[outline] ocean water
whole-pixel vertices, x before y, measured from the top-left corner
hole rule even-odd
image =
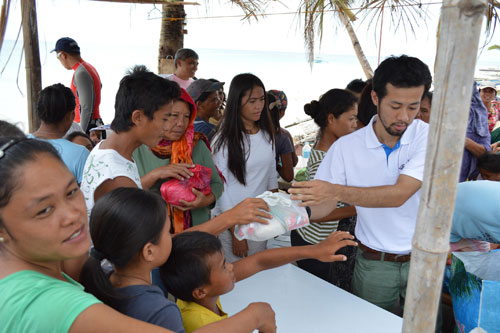
[[[228,91],[231,79],[237,74],[248,72],[255,74],[264,82],[266,89],[281,89],[287,94],[289,105],[282,121],[282,126],[308,118],[303,111],[303,105],[319,97],[329,89],[345,87],[352,79],[365,77],[356,57],[351,55],[319,54],[311,69],[304,52],[295,53],[264,51],[254,51],[219,49],[196,49],[200,57],[197,78],[214,78],[226,82],[224,90]],[[86,45],[82,48],[82,58],[95,66],[100,75],[102,83],[101,114],[106,124],[112,121],[114,114],[114,101],[119,82],[128,68],[136,64],[145,64],[151,71],[157,72],[158,45],[142,46],[114,45],[110,46]],[[14,41],[6,40],[0,53],[0,118],[16,123],[27,130],[26,83],[21,40],[14,46]],[[69,86],[73,72],[65,69],[61,66],[54,53],[50,53],[54,42],[40,43],[42,71],[42,87],[57,83]],[[432,70],[434,58],[422,59]],[[368,57],[373,69],[377,66],[377,59],[374,57]],[[489,62],[477,66],[490,67],[495,66],[495,63]]]

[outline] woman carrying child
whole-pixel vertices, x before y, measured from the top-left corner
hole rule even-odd
[[[217,202],[212,214],[218,215],[232,208],[240,202],[247,198],[254,197],[268,190],[274,190],[278,189],[274,144],[274,132],[267,106],[265,88],[261,80],[253,74],[241,74],[234,77],[230,85],[226,109],[212,144],[214,161],[226,180],[223,193]],[[235,239],[233,227],[219,235],[223,246],[226,259],[231,262],[266,249],[266,242],[259,242]]]
[[[311,151],[307,166],[307,180],[313,180],[316,172],[330,146],[339,138],[356,131],[357,113],[357,98],[350,92],[340,89],[332,89],[325,93],[318,101],[315,100],[303,106],[305,113],[313,118],[319,129],[317,140]],[[291,240],[292,246],[301,246],[319,243],[338,228],[339,220],[350,217],[356,214],[355,208],[339,202],[336,209],[323,220],[310,222],[317,222],[291,232]],[[309,259],[298,261],[299,267],[319,277],[324,280],[337,285],[346,289],[350,289],[350,276],[344,277],[335,272],[337,266],[345,263],[326,263],[315,260]]]
[[[223,187],[218,171],[213,162],[207,139],[202,133],[194,131],[194,123],[197,113],[196,105],[186,90],[181,88],[181,96],[174,101],[169,118],[170,127],[164,133],[163,139],[156,146],[151,149],[144,145],[135,150],[133,157],[137,164],[140,176],[145,175],[158,168],[179,163],[198,164],[212,169],[210,182],[211,192],[208,196],[193,188],[192,192],[196,195],[196,199],[190,202],[182,201],[183,205],[170,207],[173,214],[175,234],[190,227],[202,224],[210,219],[210,211],[214,206],[215,201],[221,196]],[[166,179],[161,179],[150,188],[159,194],[160,186]]]

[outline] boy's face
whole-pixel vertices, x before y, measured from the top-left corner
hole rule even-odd
[[[217,296],[222,295],[232,290],[236,281],[235,276],[233,270],[233,265],[225,260],[224,253],[221,251],[208,256],[207,261],[211,271],[210,274],[210,284],[208,294],[210,296]]]
[[[153,114],[153,119],[150,119],[143,114],[141,120],[136,124],[140,132],[140,136],[141,142],[151,148],[156,146],[163,138],[165,133],[172,125],[170,121],[170,115],[172,111],[173,102],[169,102],[162,106],[156,111]]]

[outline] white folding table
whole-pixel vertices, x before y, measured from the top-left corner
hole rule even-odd
[[[234,314],[242,310],[251,302],[268,302],[275,311],[278,332],[292,333],[299,332],[315,333],[346,332],[352,333],[379,332],[402,332],[402,318],[395,315],[361,299],[302,270],[294,265],[289,264],[284,266],[261,272],[249,278],[237,283],[233,291],[221,297],[222,309],[230,315]]]

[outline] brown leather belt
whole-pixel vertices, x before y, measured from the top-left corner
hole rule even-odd
[[[369,260],[387,261],[392,262],[408,262],[410,259],[411,254],[401,255],[395,254],[377,251],[366,246],[362,244],[358,241],[358,246],[362,251],[362,257]]]

